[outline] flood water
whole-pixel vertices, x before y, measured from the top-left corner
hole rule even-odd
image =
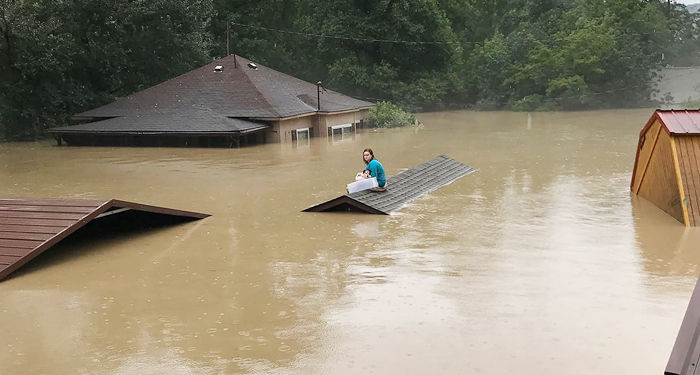
[[[687,228],[646,201],[630,196],[629,188],[638,134],[654,110],[618,110],[614,111],[562,113],[445,112],[419,115],[424,128],[373,131],[334,141],[315,138],[308,144],[270,144],[240,149],[102,148],[55,147],[54,143],[0,144],[0,197],[113,198],[213,214],[206,219],[153,230],[122,233],[116,227],[102,238],[74,239],[58,245],[0,284],[0,374],[646,374],[662,374],[700,270],[700,228]],[[415,201],[388,217],[351,213],[301,213],[302,209],[338,196],[362,167],[361,152],[371,146],[389,176],[443,154],[479,170]]]

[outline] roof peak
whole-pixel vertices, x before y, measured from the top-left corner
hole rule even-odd
[[[232,54],[215,60],[181,75],[128,96],[102,107],[81,113],[75,116],[86,117],[134,117],[138,114],[179,113],[183,115],[192,112],[205,111],[220,116],[255,119],[264,118],[283,118],[318,112],[318,103],[322,112],[337,112],[367,108],[374,105],[330,90],[324,90],[319,97],[316,84],[286,74],[236,54]],[[309,98],[314,99],[312,104]]]

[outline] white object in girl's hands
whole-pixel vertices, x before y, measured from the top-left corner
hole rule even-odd
[[[367,179],[358,181],[348,184],[347,187],[348,193],[353,193],[359,191],[370,189],[379,186],[376,177],[374,177]]]

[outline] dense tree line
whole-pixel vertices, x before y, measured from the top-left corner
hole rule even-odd
[[[72,114],[98,106],[172,77],[226,54],[228,23],[231,51],[276,69],[313,82],[323,81],[325,86],[361,98],[392,101],[412,110],[432,110],[462,108],[534,110],[541,109],[580,109],[647,105],[655,75],[661,65],[694,65],[699,63],[698,14],[688,12],[685,6],[664,0],[265,0],[253,1],[233,0],[0,0],[0,139],[32,140],[43,136],[47,128],[66,124]]]

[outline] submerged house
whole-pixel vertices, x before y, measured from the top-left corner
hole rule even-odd
[[[640,133],[631,185],[631,191],[652,203],[687,226],[700,226],[700,110],[656,110]]]
[[[76,125],[55,128],[48,130],[57,140],[58,144],[106,146],[233,147],[268,142],[287,142],[316,136],[321,137],[352,132],[362,123],[372,103],[356,99],[321,87],[255,63],[234,54],[104,106],[74,115],[72,119]]]

